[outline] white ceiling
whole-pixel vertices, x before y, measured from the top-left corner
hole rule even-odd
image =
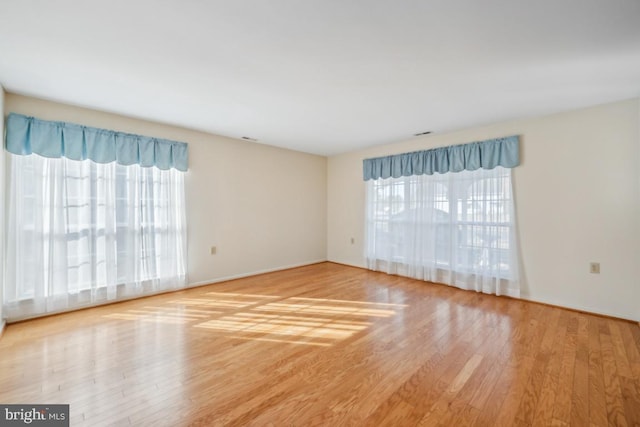
[[[196,129],[237,138],[248,136],[267,144],[326,155],[407,139],[421,131],[442,132],[519,117],[532,116],[640,96],[640,0],[205,0],[0,0],[0,82],[8,91]]]

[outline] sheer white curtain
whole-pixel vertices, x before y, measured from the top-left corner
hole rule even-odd
[[[47,158],[34,154],[28,156],[8,154],[10,166],[7,223],[6,277],[4,290],[5,314],[10,319],[17,319],[185,286],[186,277],[186,229],[183,173],[175,169],[161,170],[155,167],[125,166],[115,163],[100,164],[89,160],[78,161],[65,158]]]
[[[511,168],[496,167],[490,170],[480,169],[472,171],[371,180],[367,180],[366,241],[366,256],[368,267],[372,269],[455,286],[459,288],[500,295],[519,296],[519,275],[511,174]]]

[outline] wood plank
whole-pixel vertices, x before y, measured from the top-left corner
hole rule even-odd
[[[611,336],[606,334],[601,334],[600,338],[603,362],[603,377],[605,389],[605,401],[607,412],[607,417],[610,425],[621,426],[625,426],[629,425],[626,418],[624,408],[624,404],[617,370],[615,353],[613,347]]]
[[[613,346],[618,375],[623,376],[629,379],[633,378],[632,370],[628,358],[620,328],[617,322],[607,322],[609,329],[611,332],[611,339]]]
[[[633,331],[634,330],[640,329],[636,324],[629,323],[627,324],[619,324],[622,340],[625,348],[631,371],[631,375],[636,381],[640,381],[640,352],[634,340]]]
[[[568,322],[561,368],[560,375],[558,382],[558,391],[555,402],[553,416],[553,420],[569,425],[570,423],[572,401],[574,372],[577,346],[578,324],[578,313],[572,313]]]
[[[517,412],[517,420],[519,424],[526,425],[531,425],[535,417],[536,410],[544,381],[545,372],[551,355],[556,330],[561,312],[560,310],[554,310],[547,319],[548,321],[544,327],[544,334],[537,352],[534,365]],[[531,347],[532,352],[535,353]]]
[[[571,402],[570,425],[585,425],[589,424],[589,354],[588,331],[588,320],[586,316],[582,315],[578,315],[578,325],[577,340],[576,357],[574,370]]]
[[[624,409],[625,413],[625,417],[629,425],[640,426],[640,387],[636,381],[624,377],[620,377],[620,386]]]
[[[567,312],[561,312],[559,317],[547,368],[545,371],[544,377],[533,420],[532,425],[537,426],[547,426],[552,424],[554,405],[558,390],[558,386],[567,326],[569,315]]]
[[[607,416],[605,392],[603,377],[603,373],[601,349],[598,323],[605,321],[594,317],[589,319],[589,381],[589,389],[588,393],[589,397],[589,416],[590,424],[596,426],[604,426],[608,425]]]

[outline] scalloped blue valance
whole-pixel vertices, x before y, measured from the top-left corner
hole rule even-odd
[[[156,167],[163,170],[174,168],[181,171],[188,171],[188,147],[186,143],[94,128],[65,122],[46,121],[18,114],[10,113],[6,125],[6,150],[14,154],[25,155],[35,153],[44,157],[55,158],[65,157],[74,160],[82,160],[89,159],[98,163],[109,163],[115,161],[119,164],[126,165],[138,164],[144,167]]]
[[[463,170],[492,169],[498,166],[512,168],[519,165],[519,136],[506,137],[421,151],[400,154],[363,160],[363,170],[364,180],[417,175],[431,175],[435,173],[459,172]]]

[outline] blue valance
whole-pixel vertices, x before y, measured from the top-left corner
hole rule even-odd
[[[172,168],[186,172],[188,165],[188,147],[186,143],[94,128],[65,122],[46,121],[13,113],[8,116],[6,127],[6,150],[14,154],[21,155],[39,154],[44,157],[55,158],[65,157],[74,160],[82,160],[89,159],[98,163],[116,162],[123,165],[139,164],[144,167],[155,167],[165,170]]]
[[[506,137],[421,151],[368,159],[363,160],[364,180],[417,175],[431,175],[435,173],[459,172],[463,170],[492,169],[498,166],[512,168],[519,165],[519,136],[510,136]]]

